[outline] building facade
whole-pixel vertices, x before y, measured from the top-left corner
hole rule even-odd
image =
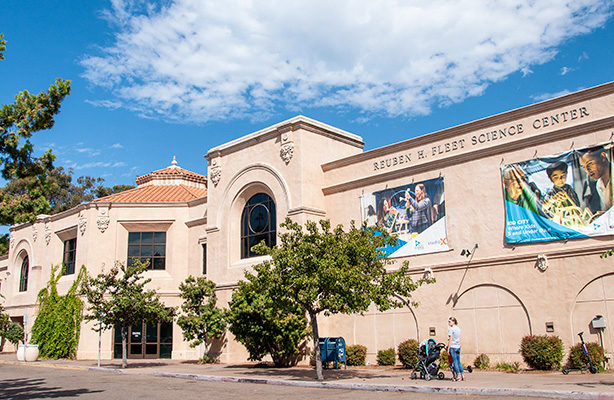
[[[217,284],[220,304],[224,307],[245,270],[264,259],[249,252],[251,245],[262,240],[274,245],[280,222],[289,217],[299,222],[328,218],[334,224],[346,225],[352,220],[379,224],[399,238],[399,246],[387,250],[395,268],[408,259],[413,277],[434,276],[436,283],[420,287],[412,297],[420,305],[381,313],[371,310],[363,315],[320,317],[321,336],[343,336],[348,344],[365,344],[371,363],[379,350],[395,347],[403,340],[433,338],[446,341],[448,316],[455,315],[462,330],[463,359],[471,364],[477,354],[487,353],[493,361],[520,361],[519,342],[527,334],[555,334],[562,338],[567,348],[577,342],[577,333],[584,330],[587,341],[602,342],[610,357],[614,348],[614,263],[600,254],[614,246],[614,212],[612,208],[612,142],[614,134],[614,83],[610,83],[366,152],[360,137],[301,115],[207,151],[208,178],[174,166],[137,178],[138,187],[52,216],[41,216],[33,223],[12,227],[9,257],[0,262],[1,292],[11,316],[35,315],[35,295],[47,282],[51,265],[74,256],[75,265],[86,265],[90,274],[130,257],[154,258],[149,276],[166,305],[179,306],[178,285],[189,275],[205,275]],[[165,326],[134,327],[132,357],[200,358],[204,348],[189,348],[176,324]],[[248,358],[245,349],[228,334],[226,341],[217,344],[221,362],[242,362]],[[97,336],[86,326],[82,329],[78,358],[94,358],[97,353]],[[112,331],[103,336],[103,358],[113,357],[115,339]],[[66,275],[60,282],[66,290],[74,276]],[[605,329],[592,322],[600,315]],[[27,290],[23,290],[23,277],[27,275]]]

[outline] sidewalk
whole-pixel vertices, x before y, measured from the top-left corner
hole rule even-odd
[[[252,364],[198,364],[193,361],[167,360],[128,360],[128,369],[120,369],[121,360],[103,360],[99,369],[95,360],[41,360],[28,364],[34,367],[61,368],[132,374],[138,374],[198,380],[233,382],[245,382],[292,386],[336,388],[362,390],[452,394],[492,395],[499,396],[528,396],[573,399],[585,399],[614,400],[614,373],[596,374],[573,372],[566,376],[559,372],[531,372],[515,374],[499,372],[489,372],[475,371],[471,374],[467,373],[465,382],[452,382],[450,371],[445,371],[447,379],[426,381],[409,379],[409,370],[389,367],[364,367],[335,370],[324,370],[325,381],[319,383],[315,378],[315,370],[305,367],[297,367],[285,369],[256,367]],[[14,353],[0,354],[0,369],[4,365],[25,364],[17,361]]]

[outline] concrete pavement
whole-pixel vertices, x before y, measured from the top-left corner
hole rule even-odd
[[[262,367],[251,364],[198,364],[192,361],[168,360],[128,360],[128,369],[120,369],[120,360],[104,360],[98,369],[96,360],[42,360],[26,364],[33,367],[61,368],[144,375],[208,381],[261,383],[275,385],[381,391],[450,394],[545,397],[549,398],[599,400],[614,400],[614,373],[609,372],[593,375],[589,373],[572,372],[566,376],[559,372],[527,372],[515,374],[493,371],[476,371],[467,375],[464,382],[452,382],[450,372],[446,371],[446,379],[426,381],[422,380],[410,380],[409,371],[398,367],[353,367],[337,370],[324,370],[325,381],[320,382],[315,379],[315,370],[307,367],[296,367],[287,369]],[[15,353],[0,354],[0,367],[25,363],[16,361]]]

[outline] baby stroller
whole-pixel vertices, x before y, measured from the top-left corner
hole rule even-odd
[[[440,371],[440,367],[438,362],[440,355],[442,349],[446,347],[444,343],[437,343],[434,339],[430,338],[418,346],[418,361],[411,374],[411,379],[418,379],[418,373],[420,374],[420,378],[428,381],[432,379],[432,377],[436,377],[442,381],[445,377],[445,373]]]

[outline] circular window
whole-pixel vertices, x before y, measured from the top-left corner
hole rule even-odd
[[[259,233],[263,232],[267,229],[268,225],[269,217],[269,211],[265,205],[261,204],[258,204],[251,209],[250,214],[249,220],[250,230],[255,233]]]

